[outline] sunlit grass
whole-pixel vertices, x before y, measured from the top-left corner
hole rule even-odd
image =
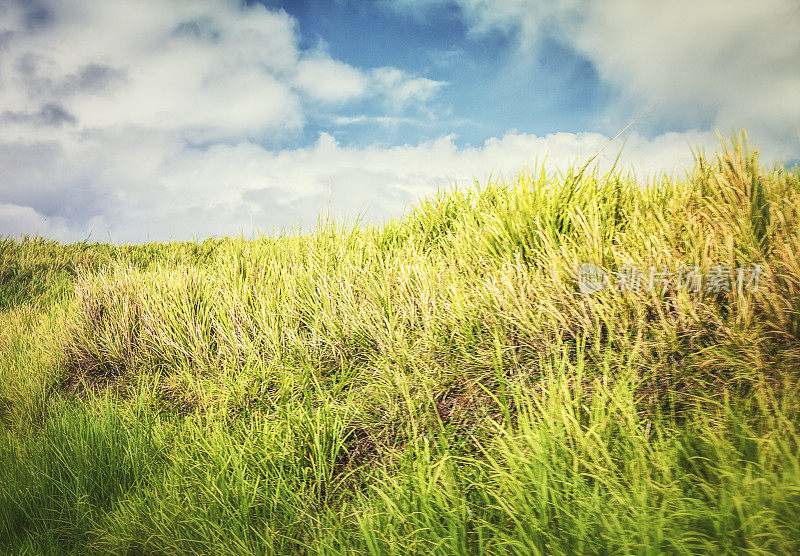
[[[3,240],[0,244],[0,516],[0,545],[4,552],[270,554],[274,553],[449,554],[796,552],[800,549],[800,441],[797,382],[800,366],[800,172],[783,168],[763,169],[741,135],[713,158],[699,157],[692,175],[639,183],[630,175],[575,169],[555,177],[533,170],[513,181],[452,190],[420,202],[409,215],[379,227],[324,223],[312,234],[133,246]],[[610,270],[629,265],[676,270],[687,267],[762,268],[759,288],[690,292],[669,284],[664,290],[580,292],[576,271],[585,261]]]

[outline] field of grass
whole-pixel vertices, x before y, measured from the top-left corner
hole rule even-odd
[[[405,217],[380,226],[323,222],[312,234],[145,245],[63,244],[39,239],[0,239],[0,554],[595,554],[800,553],[800,169],[764,168],[741,135],[710,157],[698,156],[694,173],[642,183],[627,174],[575,169],[553,178],[537,170],[511,181],[451,190],[422,201]],[[639,290],[616,283],[591,294],[580,291],[577,270],[583,262],[616,271],[627,265],[673,271],[693,267],[731,279],[727,287],[682,288],[676,277]],[[761,269],[758,286],[736,280],[755,267]]]

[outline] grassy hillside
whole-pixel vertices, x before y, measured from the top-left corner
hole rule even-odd
[[[59,244],[38,239],[0,240],[0,553],[253,554],[527,554],[798,553],[800,544],[800,171],[763,167],[741,137],[712,158],[699,157],[693,174],[644,184],[624,174],[573,170],[556,178],[525,173],[513,181],[441,193],[420,203],[408,216],[379,227],[323,223],[314,234],[145,245]],[[610,272],[608,287],[586,294],[577,271],[586,262]],[[649,276],[651,266],[661,280],[628,288],[622,277]],[[701,287],[682,287],[681,280],[700,276]]]

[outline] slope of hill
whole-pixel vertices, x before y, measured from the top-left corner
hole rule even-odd
[[[407,216],[379,227],[323,223],[313,234],[148,245],[60,244],[39,239],[0,240],[0,546],[4,553],[295,553],[446,554],[796,552],[800,550],[800,171],[762,168],[742,135],[711,159],[699,156],[693,174],[644,184],[627,175],[576,169],[556,177],[526,172],[513,181],[445,192],[422,202]]]

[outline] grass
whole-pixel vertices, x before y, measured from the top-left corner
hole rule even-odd
[[[709,159],[699,155],[692,174],[640,183],[627,174],[572,170],[555,177],[528,171],[512,182],[449,190],[419,203],[407,216],[378,227],[322,222],[314,233],[147,245],[61,244],[40,239],[0,240],[0,551],[5,553],[228,554],[596,554],[797,553],[800,549],[800,229],[800,171],[762,168],[742,133]],[[575,270],[585,261],[607,268],[716,268],[735,280],[737,268],[762,268],[758,286],[691,292],[669,283],[663,288],[581,294]]]

